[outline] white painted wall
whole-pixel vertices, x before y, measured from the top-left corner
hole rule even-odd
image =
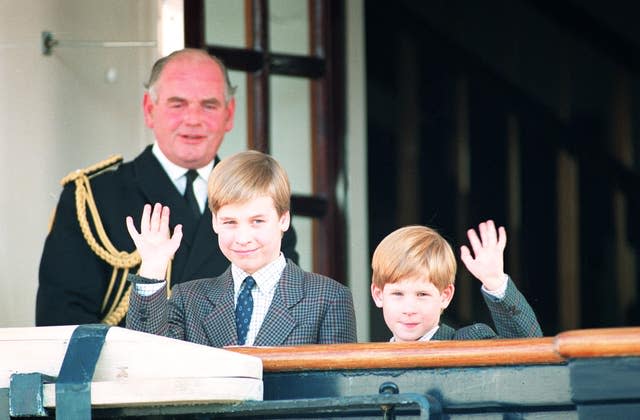
[[[0,180],[0,327],[33,326],[39,261],[50,215],[61,191],[59,180],[73,169],[87,166],[116,153],[123,154],[127,159],[136,155],[152,138],[143,123],[141,107],[144,80],[157,54],[156,48],[105,48],[97,46],[71,47],[71,41],[156,41],[157,0],[134,1],[122,0],[0,0]],[[51,31],[62,42],[49,57],[41,53],[40,37],[43,30]],[[116,77],[110,81],[106,77],[108,72]]]

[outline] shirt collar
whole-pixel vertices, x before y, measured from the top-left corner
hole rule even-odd
[[[259,290],[267,293],[276,287],[286,265],[286,261],[283,254],[281,252],[276,259],[251,275],[254,279]],[[234,292],[237,297],[242,283],[246,277],[250,275],[233,263],[231,265],[231,269],[234,285]]]
[[[152,152],[170,178],[174,183],[183,176],[188,169],[180,166],[170,161],[162,151],[155,141],[152,147]],[[203,180],[207,181],[215,163],[213,160],[203,167],[197,169],[198,174]]]
[[[416,341],[430,341],[437,331],[440,325],[436,325],[436,326],[426,333]],[[390,342],[395,342],[397,341],[394,335],[390,340]]]

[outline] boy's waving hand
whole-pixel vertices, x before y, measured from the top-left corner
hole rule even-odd
[[[474,229],[468,229],[467,234],[473,253],[473,257],[469,248],[465,244],[461,248],[461,259],[467,268],[475,277],[481,281],[487,290],[492,291],[501,287],[506,282],[506,276],[504,272],[503,254],[507,240],[505,228],[501,226],[496,230],[495,223],[491,220],[479,224],[478,230],[480,235],[479,237]]]

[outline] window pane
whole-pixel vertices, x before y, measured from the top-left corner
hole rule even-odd
[[[225,135],[225,138],[220,148],[219,155],[220,158],[228,157],[233,154],[247,149],[247,102],[246,91],[247,81],[246,73],[239,71],[230,71],[230,76],[231,84],[236,86],[235,100],[236,104],[233,129]]]
[[[271,113],[270,118],[270,140],[271,152],[285,168],[289,176],[293,193],[312,194],[312,177],[310,107],[310,82],[306,79],[283,76],[271,76],[270,81],[270,87],[271,91],[270,104]]]
[[[214,0],[205,0],[205,43],[209,45],[227,46],[243,48],[246,46],[245,37],[244,1]]]
[[[270,141],[271,153],[283,166],[288,173],[293,193],[308,195],[312,193],[312,168],[310,112],[310,82],[304,79],[282,76],[271,76],[270,81],[271,96],[270,101]],[[306,270],[312,270],[313,258],[312,218],[294,216],[293,222],[298,238],[297,249],[300,255],[300,266]]]
[[[304,55],[309,55],[308,2],[299,0],[270,0],[269,5],[269,14],[270,48],[272,52]]]

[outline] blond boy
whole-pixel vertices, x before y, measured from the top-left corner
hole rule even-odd
[[[127,322],[129,328],[216,347],[235,345],[264,346],[356,342],[355,318],[351,293],[346,287],[329,278],[302,270],[294,262],[285,259],[280,250],[282,237],[290,224],[290,187],[286,172],[271,156],[255,151],[240,152],[222,161],[211,172],[208,187],[208,202],[212,215],[212,224],[222,252],[231,262],[229,269],[219,277],[195,280],[177,285],[172,290],[171,298],[167,301],[165,275],[170,260],[180,244],[183,229],[178,224],[171,236],[169,230],[169,208],[158,204],[145,206],[138,232],[131,217],[127,217],[127,228],[142,258],[139,274],[130,276],[133,285]]]
[[[385,237],[375,250],[372,260],[372,276],[371,293],[376,305],[382,309],[386,324],[393,334],[391,341],[405,342],[414,341],[479,339],[499,337],[509,338],[542,336],[542,332],[533,311],[513,282],[503,271],[503,253],[506,243],[506,232],[502,226],[497,230],[492,220],[479,224],[479,235],[471,228],[467,233],[473,252],[473,256],[467,246],[461,246],[461,259],[469,271],[482,282],[482,293],[498,332],[484,324],[476,324],[456,330],[440,321],[440,316],[450,303],[455,292],[456,259],[449,243],[433,229],[423,226],[410,226],[398,229]]]

